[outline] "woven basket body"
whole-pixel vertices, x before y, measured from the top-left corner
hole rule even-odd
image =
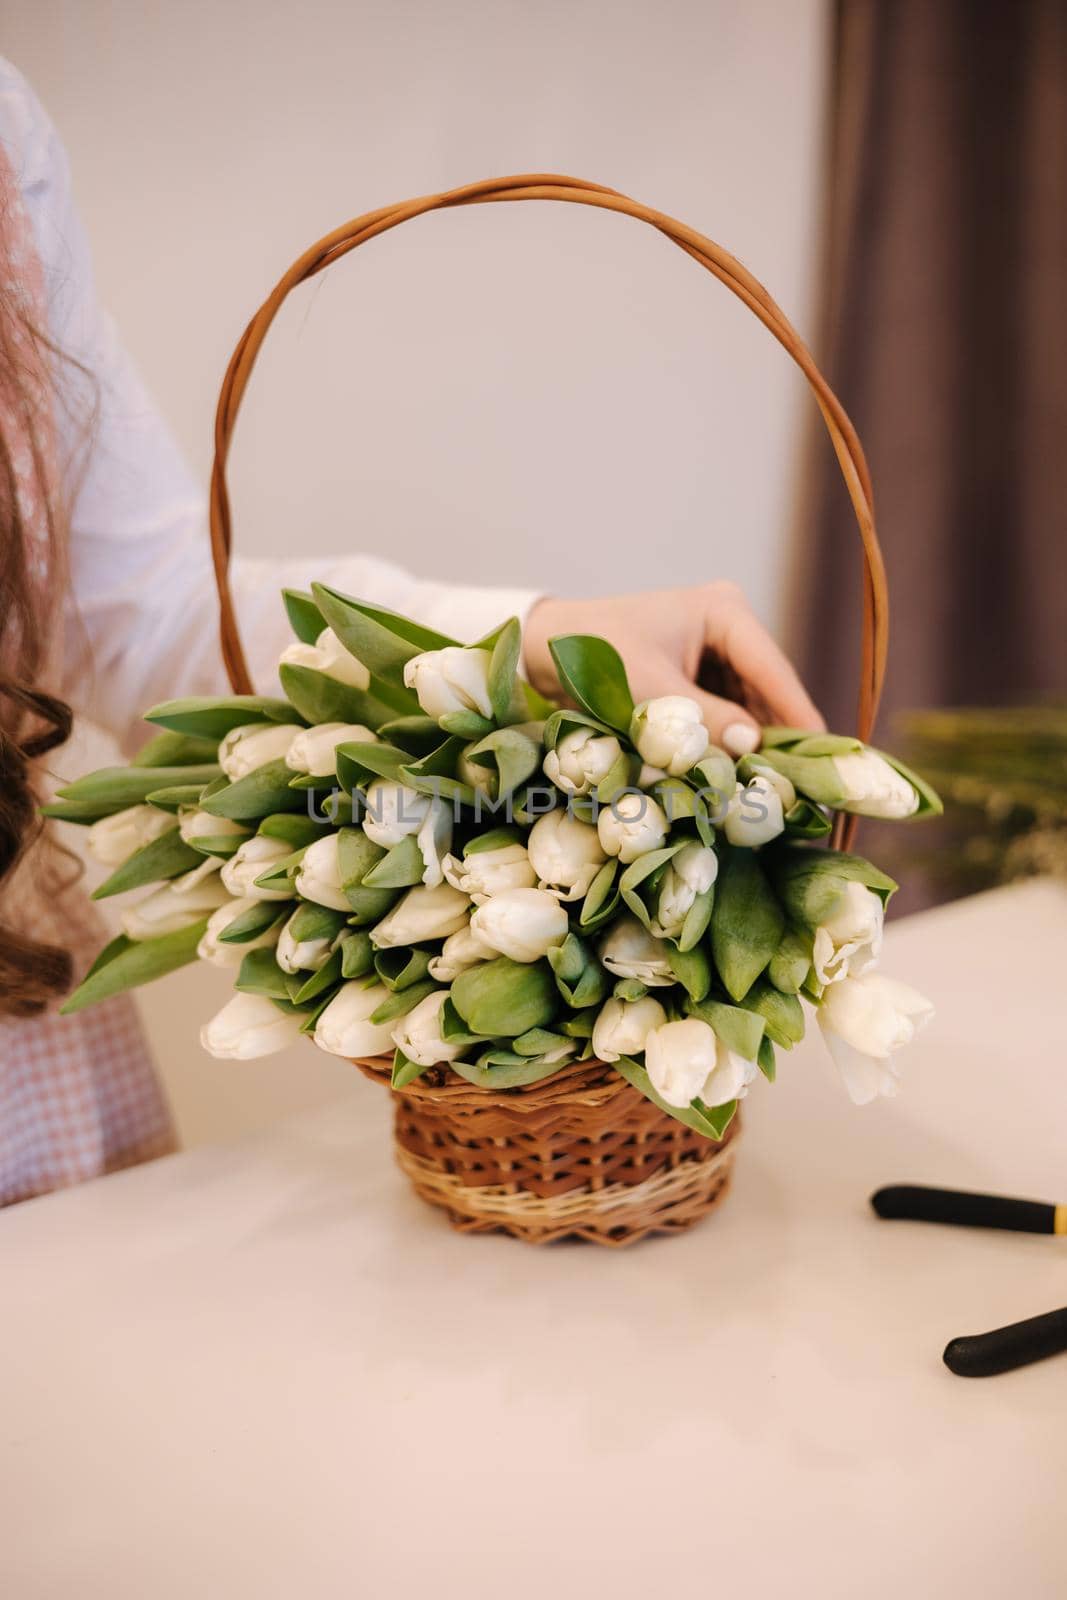
[[[626,1245],[652,1233],[680,1232],[705,1216],[727,1190],[741,1121],[736,1117],[721,1142],[711,1141],[661,1112],[612,1068],[599,1062],[585,1062],[532,1086],[496,1094],[470,1085],[447,1068],[437,1067],[394,1096],[397,1161],[423,1199],[445,1210],[455,1227],[466,1232],[503,1231],[533,1244],[574,1237],[610,1246]],[[379,1057],[356,1062],[366,1076],[388,1085],[390,1061]]]
[[[588,1061],[524,1089],[497,1091],[473,1087],[446,1067],[434,1068],[397,1094],[396,1136],[399,1162],[420,1194],[468,1232],[500,1229],[533,1242],[577,1236],[610,1245],[687,1227],[709,1211],[725,1191],[736,1146],[737,1118],[721,1142],[710,1141],[659,1111],[608,1065]],[[824,420],[855,512],[864,557],[861,661],[857,733],[865,741],[872,732],[884,675],[888,634],[888,602],[868,467],[854,427],[799,335],[760,282],[721,246],[681,222],[603,186],[551,173],[498,178],[380,208],[343,224],[312,245],[286,271],[244,329],[223,380],[217,411],[209,527],[220,606],[220,645],[231,685],[238,694],[252,691],[229,583],[232,525],[226,471],[235,422],[261,346],[288,293],[352,251],[404,223],[442,209],[530,201],[581,204],[647,224],[737,296],[774,336],[805,375]],[[834,845],[848,850],[857,818],[838,815],[833,834]],[[388,1086],[391,1062],[385,1057],[356,1063],[369,1076]]]

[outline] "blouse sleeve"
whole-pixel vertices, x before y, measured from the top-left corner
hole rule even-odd
[[[142,710],[162,698],[226,691],[217,638],[217,609],[207,530],[206,503],[116,333],[112,320],[96,302],[88,241],[73,204],[67,158],[54,128],[23,78],[0,59],[0,130],[32,225],[44,273],[50,337],[64,358],[56,377],[79,397],[58,407],[60,459],[69,463],[75,489],[70,528],[70,595],[65,623],[69,665],[65,690],[77,710],[111,731],[128,747],[143,738]],[[290,636],[279,593],[283,586],[306,588],[312,577],[401,612],[469,643],[511,614],[524,621],[537,595],[531,590],[456,586],[423,580],[374,555],[272,561],[236,558],[233,575],[235,601],[254,679],[261,692],[276,691],[276,660]]]

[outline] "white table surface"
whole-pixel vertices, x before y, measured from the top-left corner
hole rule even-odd
[[[9,1599],[440,1597],[481,1600],[686,1593],[722,1596],[1052,1600],[1067,1588],[1067,1357],[989,1381],[961,1381],[941,1366],[946,1339],[1067,1304],[1067,1241],[877,1222],[865,1202],[877,1185],[910,1179],[1067,1199],[1067,890],[1036,882],[901,922],[891,933],[883,968],[926,989],[940,1014],[910,1053],[903,1097],[861,1110],[850,1107],[813,1037],[753,1094],[733,1192],[720,1211],[691,1233],[618,1252],[459,1236],[411,1195],[391,1163],[387,1095],[360,1080],[338,1104],[245,1144],[203,1148],[0,1213],[0,1592]]]

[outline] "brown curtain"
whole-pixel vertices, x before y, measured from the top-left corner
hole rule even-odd
[[[881,738],[888,743],[895,709],[939,704],[1000,703],[1067,690],[1067,0],[837,0],[828,213],[824,257],[823,362],[868,451],[890,581],[893,637]],[[854,725],[859,569],[851,515],[824,437],[813,450],[803,520],[793,648],[832,728]]]

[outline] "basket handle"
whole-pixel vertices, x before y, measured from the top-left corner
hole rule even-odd
[[[232,531],[225,470],[235,422],[258,352],[280,307],[291,290],[361,244],[410,219],[438,209],[498,201],[549,200],[584,204],[630,216],[657,229],[737,295],[771,332],[805,374],[820,409],[856,515],[864,556],[862,644],[857,733],[866,742],[873,730],[885,673],[888,637],[888,596],[884,564],[876,531],[870,476],[860,441],[842,405],[824,379],[805,343],[761,284],[725,249],[686,225],[610,189],[577,178],[548,174],[531,174],[492,179],[377,209],[346,223],[316,242],[291,265],[246,327],[231,358],[221,388],[215,422],[215,452],[210,491],[210,533],[220,609],[220,638],[224,662],[234,692],[249,693],[252,686],[236,618],[228,576]],[[855,819],[838,819],[838,835],[851,836]]]

